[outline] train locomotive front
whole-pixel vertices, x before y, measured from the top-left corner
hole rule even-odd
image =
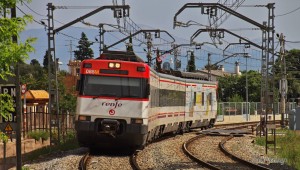
[[[138,146],[142,146],[145,144],[148,127],[146,119],[147,115],[147,109],[149,102],[149,66],[142,62],[114,60],[102,58],[98,59],[84,60],[81,64],[80,75],[80,79],[77,84],[79,94],[77,99],[77,103],[75,127],[77,134],[78,141],[80,145],[89,147],[96,146],[121,146],[125,145],[134,147]]]

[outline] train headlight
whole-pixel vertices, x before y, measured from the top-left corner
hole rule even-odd
[[[131,121],[132,124],[143,124],[143,119],[139,118],[132,118]]]
[[[108,67],[110,68],[114,68],[118,69],[122,66],[121,65],[120,63],[108,63]]]
[[[109,68],[114,68],[115,64],[113,63],[109,63]]]
[[[119,63],[115,63],[115,68],[120,68],[121,64]]]
[[[87,116],[79,115],[78,118],[79,121],[91,121],[91,116]]]

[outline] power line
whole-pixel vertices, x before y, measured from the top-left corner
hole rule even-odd
[[[24,5],[30,10],[36,14],[43,17],[48,17],[45,15],[43,15],[35,11],[31,8],[28,6],[26,2],[23,2]]]
[[[24,15],[29,16],[29,15],[22,10],[17,6],[16,6],[18,10],[24,14]],[[43,26],[45,26],[45,25],[38,21],[33,18],[33,21]]]
[[[300,9],[300,7],[297,8],[289,12],[275,16],[278,17],[279,17],[287,15],[292,13]]]
[[[284,42],[291,43],[300,43],[300,41],[286,41]]]

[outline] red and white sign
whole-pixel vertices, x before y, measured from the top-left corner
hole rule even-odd
[[[26,84],[22,84],[21,87],[21,93],[24,94],[26,93]]]
[[[109,115],[114,115],[115,114],[115,110],[111,109],[110,111],[109,109]]]

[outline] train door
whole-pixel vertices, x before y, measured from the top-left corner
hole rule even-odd
[[[193,115],[193,95],[194,95],[193,93],[192,86],[186,86],[186,97],[185,112],[185,117],[192,117]]]

